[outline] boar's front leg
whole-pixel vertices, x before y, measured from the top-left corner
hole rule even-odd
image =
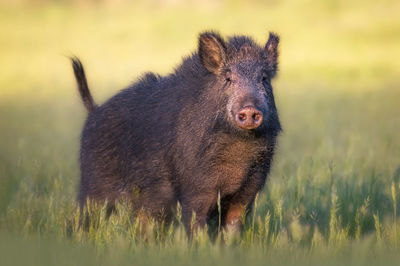
[[[186,191],[185,195],[181,198],[182,212],[182,220],[188,235],[191,238],[196,231],[204,227],[207,221],[208,216],[209,212],[213,205],[215,205],[217,196],[215,191],[207,190],[195,191]]]
[[[227,211],[223,220],[223,226],[227,232],[235,232],[240,231],[244,215],[251,210],[253,202],[257,194],[263,187],[265,183],[267,173],[269,169],[264,167],[260,167],[257,169],[253,169],[244,182],[239,191],[234,194],[226,204]]]

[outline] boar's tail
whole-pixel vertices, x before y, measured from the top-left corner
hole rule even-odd
[[[84,104],[86,108],[89,112],[92,112],[96,107],[96,105],[92,97],[88,87],[87,81],[82,63],[81,62],[77,57],[71,57],[72,65],[74,72],[75,77],[78,85],[78,89]]]

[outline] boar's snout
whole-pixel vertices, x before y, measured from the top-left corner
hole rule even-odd
[[[249,130],[257,128],[262,124],[263,119],[263,115],[261,111],[252,106],[247,106],[240,109],[235,116],[235,121],[238,126],[243,129]]]

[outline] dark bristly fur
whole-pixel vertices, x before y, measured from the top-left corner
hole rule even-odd
[[[264,186],[274,152],[276,138],[281,130],[272,90],[271,81],[277,70],[278,43],[280,39],[274,34],[270,34],[267,44],[262,48],[247,36],[233,36],[226,41],[216,32],[205,32],[200,35],[198,52],[186,57],[174,73],[162,77],[149,72],[130,87],[122,91],[97,108],[88,90],[82,65],[78,59],[72,60],[81,95],[89,114],[81,136],[81,181],[78,199],[82,207],[88,199],[101,202],[124,199],[132,202],[133,213],[139,217],[150,215],[159,219],[170,221],[178,201],[182,207],[182,219],[190,235],[193,228],[201,227],[215,214],[218,192],[221,196],[222,222],[227,230],[240,228],[242,214],[250,209],[256,195]],[[239,128],[238,115],[244,110],[258,112],[262,120],[261,125],[250,124],[250,129]],[[191,216],[196,213],[195,219]]]

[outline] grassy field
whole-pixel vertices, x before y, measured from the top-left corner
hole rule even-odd
[[[42,1],[18,1],[12,4],[0,0],[0,162],[0,265],[189,265],[266,265],[398,265],[400,258],[400,194],[400,2],[392,0],[378,1],[317,1],[305,0],[283,1],[207,1],[203,2],[163,1],[140,2],[134,5],[121,1],[116,4],[78,1]],[[284,130],[280,138],[272,172],[265,189],[259,195],[254,212],[249,214],[243,234],[230,238],[222,233],[213,241],[204,231],[188,244],[181,224],[163,229],[154,227],[144,241],[138,222],[130,220],[126,205],[120,205],[118,214],[105,221],[103,206],[91,206],[92,223],[87,233],[78,228],[79,215],[75,201],[79,176],[78,164],[79,136],[86,114],[78,95],[67,56],[74,54],[83,59],[94,98],[99,104],[133,81],[145,71],[151,70],[164,74],[171,72],[184,56],[196,49],[198,32],[206,29],[215,29],[226,35],[237,33],[252,35],[260,44],[266,41],[268,30],[281,34],[281,71],[274,83],[275,95]]]

